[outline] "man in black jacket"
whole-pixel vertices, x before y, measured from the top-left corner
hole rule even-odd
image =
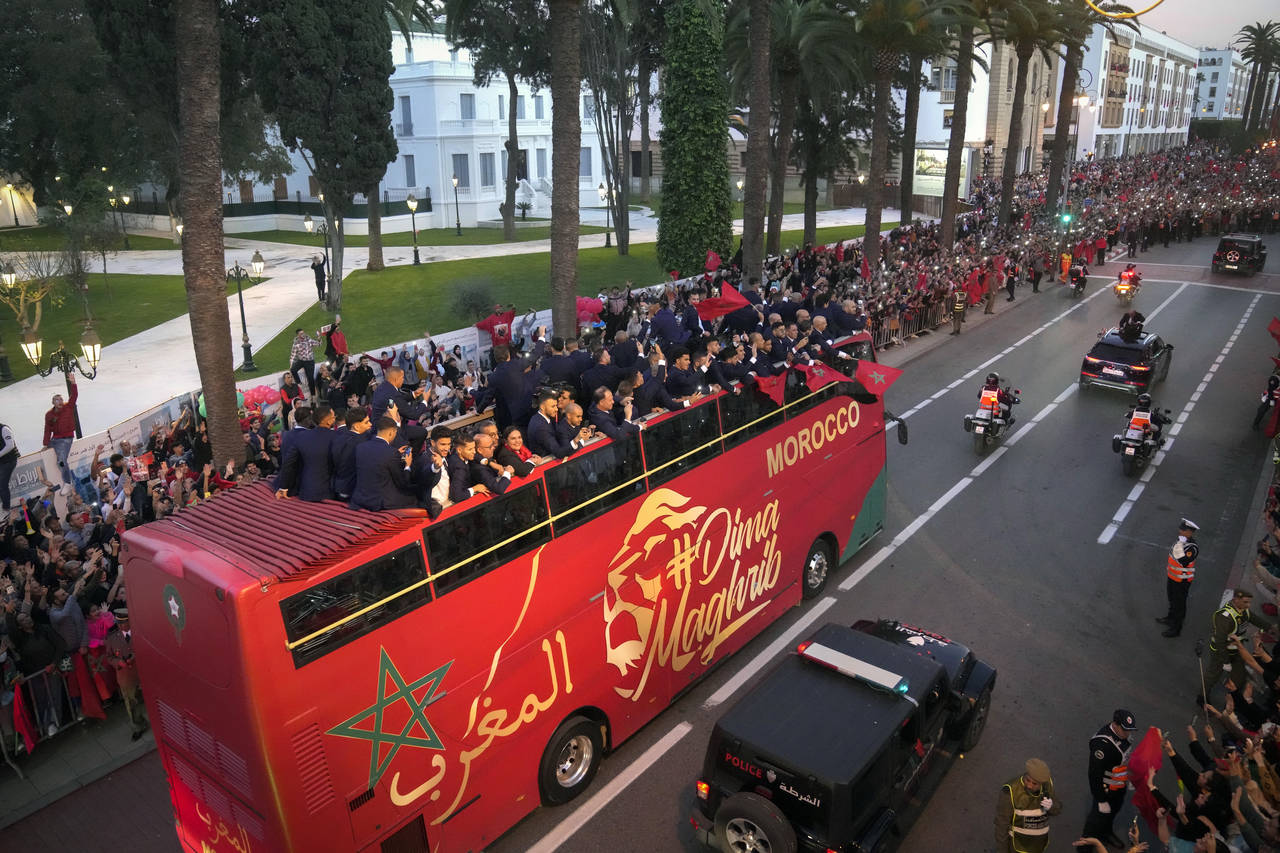
[[[291,432],[284,450],[280,469],[273,484],[277,498],[297,496],[307,501],[315,502],[331,499],[333,495],[332,445],[334,437],[333,425],[335,421],[333,410],[327,405],[318,405],[313,410],[314,427],[307,429],[298,429]]]
[[[370,433],[372,423],[366,410],[357,407],[348,409],[344,416],[345,427],[334,431],[330,452],[333,482],[332,489],[335,496],[340,500],[347,501],[354,490],[356,477],[356,466],[355,453],[359,444],[373,437]]]
[[[396,438],[399,427],[394,420],[385,416],[377,422],[377,436],[361,443],[356,450],[356,478],[349,505],[354,509],[367,509],[376,511],[415,506],[415,499],[409,476],[411,454],[407,445],[393,448],[392,443]]]

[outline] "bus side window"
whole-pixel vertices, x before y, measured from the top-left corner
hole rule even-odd
[[[323,633],[292,648],[295,666],[300,667],[357,638],[372,631],[430,600],[430,591],[425,583],[386,601],[386,599],[426,579],[426,573],[421,548],[416,543],[380,557],[283,600],[280,604],[288,642],[293,643],[319,632]],[[334,624],[374,604],[369,611],[341,624]]]
[[[634,435],[624,439],[588,449],[571,456],[545,474],[554,526],[554,534],[558,536],[644,492],[644,473],[638,445]]]
[[[778,412],[779,406],[753,382],[748,382],[739,395],[727,394],[719,399],[724,436],[725,449],[728,449],[768,430],[781,422],[781,416],[769,417],[770,414]]]
[[[684,410],[644,431],[642,436],[649,483],[651,489],[716,456],[721,452],[720,431],[717,406],[707,403]]]
[[[428,526],[423,533],[433,574],[437,595],[443,595],[550,540],[551,536],[543,484],[536,482],[486,499],[473,508],[451,518]]]

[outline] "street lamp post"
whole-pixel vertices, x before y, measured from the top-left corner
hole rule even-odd
[[[416,210],[418,205],[418,201],[414,194],[410,193],[406,199],[406,205],[410,211],[411,215],[411,227],[413,239],[413,261],[414,265],[420,265],[420,260],[419,249],[417,240],[416,221]]]
[[[130,247],[129,240],[129,236],[126,229],[121,211],[117,208],[117,204],[122,202],[125,207],[129,204],[131,198],[127,194],[123,195],[118,199],[114,194],[114,190],[113,186],[107,186],[108,192],[113,193],[109,198],[109,202],[121,231],[123,236],[124,247],[127,251]]]
[[[308,213],[304,218],[304,226],[308,233],[314,231],[322,237],[326,275],[326,292],[332,287],[333,275],[330,265],[328,229],[326,220],[321,220],[317,224]]]
[[[2,341],[0,341],[0,382],[13,382],[13,377],[7,354]],[[0,270],[0,282],[6,291],[10,290],[16,282],[16,271],[11,263],[6,263]]]
[[[247,330],[247,324],[242,289],[242,281],[250,274],[237,262],[227,273],[227,281],[235,280],[242,324],[242,336],[243,358],[241,369],[246,373],[256,371],[257,367],[253,360],[251,347]],[[251,266],[255,277],[260,279],[264,264],[263,259],[259,251],[255,251],[251,261]]]
[[[64,376],[68,399],[72,392],[71,376],[73,372],[78,372],[87,379],[93,380],[96,376],[102,348],[101,339],[93,329],[91,320],[87,319],[80,343],[84,361],[88,364],[90,369],[86,371],[76,356],[67,351],[63,342],[59,341],[58,348],[52,353],[47,367],[42,367],[43,343],[34,330],[29,328],[24,329],[21,346],[26,357],[40,377],[47,377],[56,371],[61,372]],[[83,437],[77,408],[75,412],[75,433],[77,438]]]
[[[743,192],[744,186],[744,180],[740,178],[736,182],[736,187],[739,193],[739,200],[744,202],[744,196]]]
[[[605,205],[606,211],[606,237],[605,248],[611,247],[611,224],[610,220],[611,212],[611,205],[609,199],[609,194],[604,183],[600,183],[598,187],[598,195],[601,202]]]
[[[462,236],[462,232],[460,220],[460,211],[458,199],[458,192],[459,180],[456,174],[452,176],[452,184],[454,189],[455,201],[456,232],[458,237]]]

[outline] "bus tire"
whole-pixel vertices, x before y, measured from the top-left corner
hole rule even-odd
[[[727,853],[737,853],[744,850],[766,850],[772,853],[796,853],[798,845],[795,829],[775,804],[762,796],[751,792],[740,792],[729,797],[717,811],[715,819],[715,834],[721,849]]]
[[[814,598],[821,594],[831,573],[835,567],[831,547],[825,538],[819,537],[812,545],[803,565],[802,578],[802,598],[806,600]]]
[[[559,805],[571,801],[588,788],[597,772],[604,752],[604,741],[600,724],[582,716],[574,716],[565,720],[551,737],[540,761],[538,776],[541,798],[544,805]]]

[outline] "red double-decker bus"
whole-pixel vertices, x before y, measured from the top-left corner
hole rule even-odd
[[[698,678],[793,606],[821,591],[830,572],[882,528],[885,496],[885,415],[880,399],[846,374],[814,391],[797,370],[789,372],[779,402],[753,385],[651,419],[635,440],[594,443],[566,459],[539,467],[500,496],[472,498],[430,521],[419,511],[364,513],[338,504],[275,500],[265,484],[243,488],[125,534],[123,553],[140,673],[170,787],[180,842],[192,852],[480,850],[539,804],[565,803],[588,788],[603,756],[649,721]],[[842,346],[872,358],[864,336]]]

